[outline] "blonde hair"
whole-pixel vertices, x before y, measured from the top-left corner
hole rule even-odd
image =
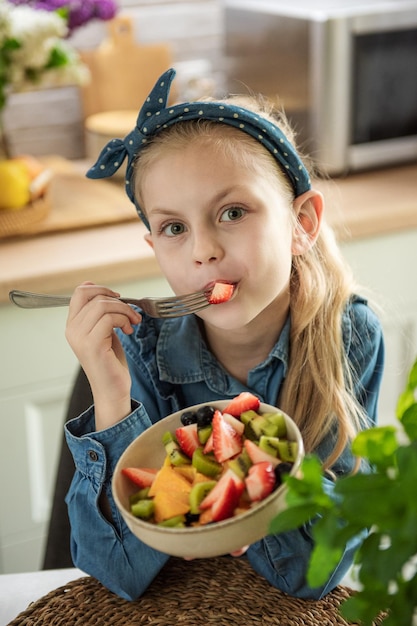
[[[302,434],[306,451],[311,453],[336,424],[337,439],[333,450],[323,464],[327,469],[332,466],[366,420],[364,411],[357,401],[354,392],[354,377],[343,347],[342,328],[342,316],[356,287],[350,270],[343,260],[331,229],[324,223],[314,246],[305,254],[293,257],[290,284],[291,329],[289,366],[277,404],[295,420]],[[294,193],[288,180],[271,154],[257,141],[242,131],[213,121],[196,120],[174,124],[154,137],[147,147],[142,150],[136,162],[133,182],[137,199],[146,212],[141,195],[142,182],[150,165],[169,150],[181,150],[192,141],[208,141],[228,156],[268,177],[275,177],[292,206]],[[226,100],[260,114],[278,124],[292,144],[296,145],[294,134],[283,112],[275,111],[264,101],[239,96]]]

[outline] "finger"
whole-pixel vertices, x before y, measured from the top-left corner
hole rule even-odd
[[[74,293],[71,300],[68,318],[71,321],[76,318],[83,309],[86,311],[93,309],[97,311],[97,315],[104,314],[109,312],[120,313],[126,315],[132,325],[140,322],[142,318],[138,312],[131,306],[124,303],[119,300],[119,294],[111,289],[91,283],[84,283],[75,289]],[[126,325],[127,332],[131,332],[128,325]],[[100,308],[95,308],[99,302]],[[123,328],[124,324],[120,324],[119,327]]]
[[[101,340],[108,339],[113,335],[114,329],[119,329],[126,334],[130,334],[134,332],[134,326],[141,322],[142,317],[139,312],[128,305],[119,301],[112,299],[104,299],[97,297],[87,303],[71,320],[67,327],[70,333],[74,332],[75,340],[78,334],[78,339],[82,342],[82,337],[87,338],[94,339],[98,342]]]
[[[127,335],[134,333],[134,325],[139,324],[142,318],[139,312],[128,305],[112,298],[106,299],[100,296],[88,301],[82,308],[69,315],[66,327],[66,338],[79,359],[86,351],[92,354],[111,348],[114,338],[114,329],[118,328]]]
[[[237,550],[230,553],[232,557],[239,557],[243,555],[248,550],[249,546],[245,546],[242,548]]]
[[[121,296],[119,293],[107,287],[89,282],[84,282],[75,289],[71,299],[70,309],[73,308],[80,308],[91,300],[100,295],[106,297],[115,299]]]

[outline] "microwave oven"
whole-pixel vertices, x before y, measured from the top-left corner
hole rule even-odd
[[[285,110],[297,133],[299,146],[313,158],[318,170],[331,175],[384,166],[417,159],[417,0],[245,0],[225,0],[226,89],[230,93],[255,92],[272,99]]]

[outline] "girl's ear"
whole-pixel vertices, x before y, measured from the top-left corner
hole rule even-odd
[[[144,237],[145,240],[152,249],[154,246],[153,239],[151,233],[146,233],[144,236]]]
[[[301,255],[308,251],[314,244],[320,231],[322,217],[324,205],[321,192],[314,190],[310,190],[295,199],[293,206],[296,219],[296,224],[293,232],[292,247],[292,255]]]

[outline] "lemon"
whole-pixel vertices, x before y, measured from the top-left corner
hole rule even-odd
[[[27,168],[23,163],[10,159],[0,160],[0,210],[17,210],[26,206],[30,199],[30,179]]]

